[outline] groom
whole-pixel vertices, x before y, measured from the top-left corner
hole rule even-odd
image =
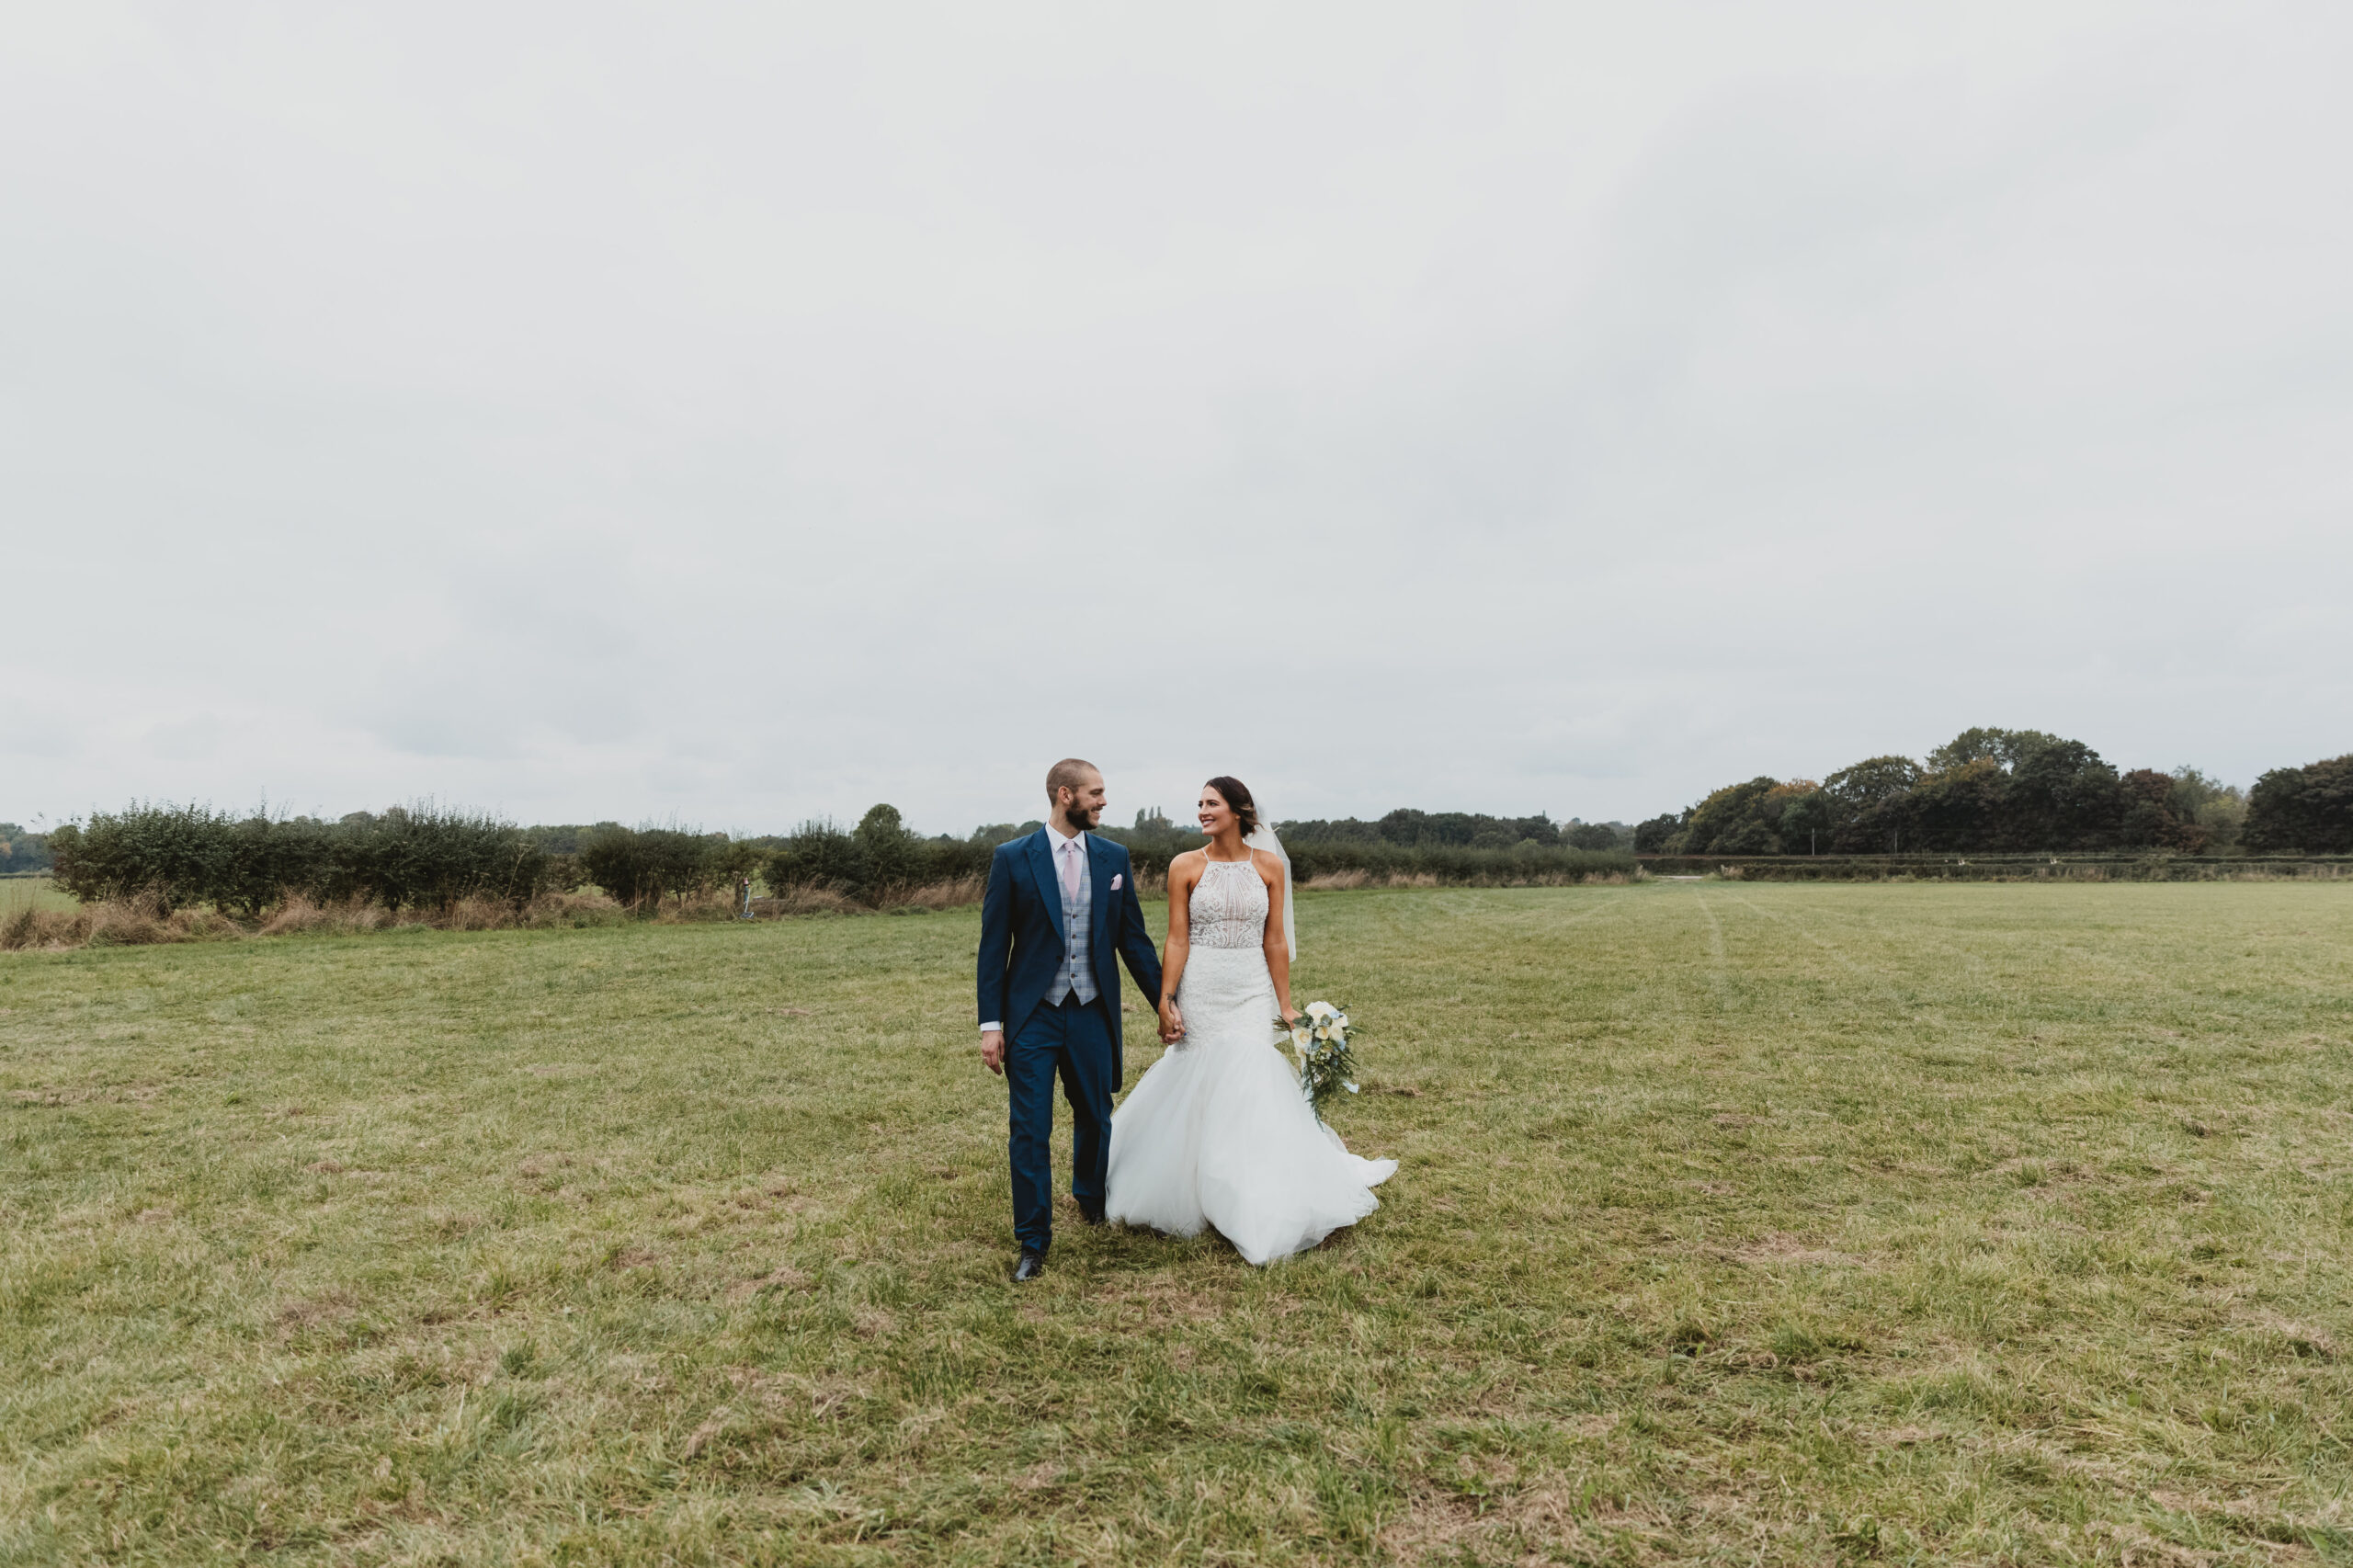
[[[1149,1000],[1157,1005],[1162,979],[1160,961],[1145,927],[1127,848],[1093,834],[1106,806],[1105,781],[1091,763],[1065,758],[1049,771],[1050,821],[1040,831],[996,848],[984,893],[978,961],[978,1008],[983,1062],[1008,1080],[1012,1199],[1019,1256],[1013,1278],[1025,1284],[1041,1275],[1051,1238],[1051,1144],[1053,1082],[1058,1074],[1074,1115],[1072,1193],[1086,1223],[1103,1223],[1112,1097],[1123,1081],[1117,954]]]

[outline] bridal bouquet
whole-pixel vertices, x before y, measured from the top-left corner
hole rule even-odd
[[[1360,1087],[1354,1080],[1355,1067],[1349,1039],[1350,1020],[1345,1011],[1325,1001],[1311,1002],[1295,1024],[1278,1018],[1275,1026],[1286,1039],[1297,1062],[1302,1088],[1320,1119],[1324,1104],[1342,1089],[1355,1095]]]

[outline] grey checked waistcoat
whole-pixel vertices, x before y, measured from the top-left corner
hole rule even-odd
[[[1061,1006],[1074,992],[1084,1006],[1097,1001],[1097,991],[1091,967],[1091,913],[1092,892],[1091,858],[1084,834],[1076,840],[1079,869],[1076,896],[1063,891],[1061,860],[1065,852],[1058,835],[1049,833],[1049,857],[1054,874],[1054,892],[1062,901],[1066,947],[1065,961],[1045,996],[1049,1006]]]

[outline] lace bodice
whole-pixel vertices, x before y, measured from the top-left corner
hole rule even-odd
[[[1262,945],[1270,905],[1266,885],[1252,861],[1227,863],[1206,861],[1201,880],[1193,888],[1188,903],[1188,929],[1190,943],[1196,948],[1256,949]]]

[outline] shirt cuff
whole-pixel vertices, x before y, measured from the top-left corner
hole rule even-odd
[[[981,1032],[984,1034],[990,1032],[1002,1032],[1002,1026],[1001,1021],[995,1021],[981,1024],[980,1028]]]

